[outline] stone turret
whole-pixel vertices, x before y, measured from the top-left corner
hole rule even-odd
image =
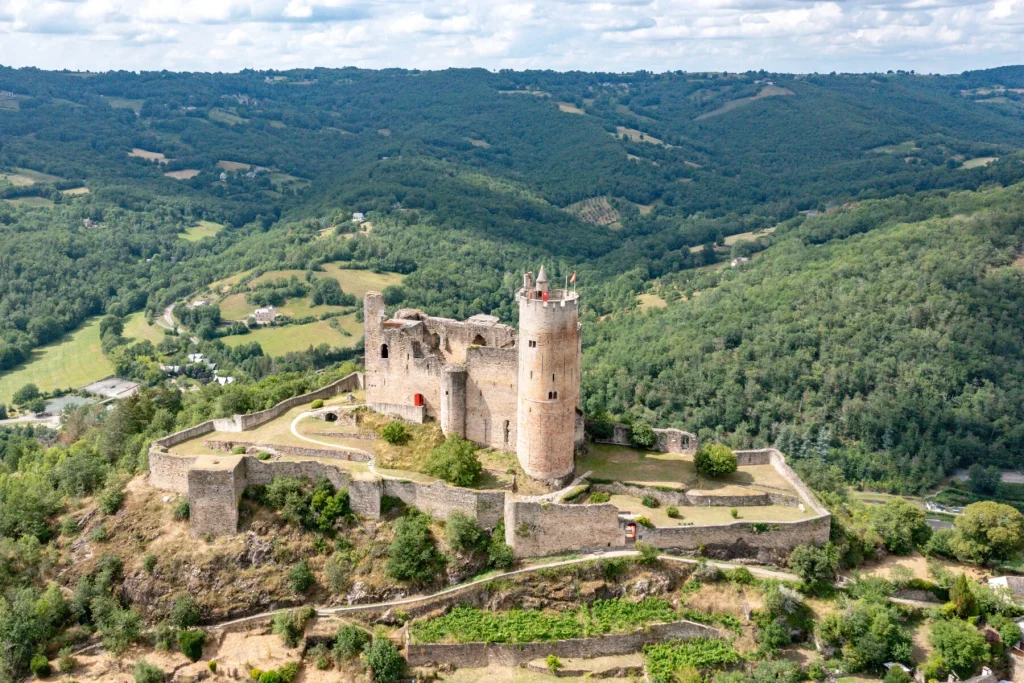
[[[530,286],[532,278],[528,273],[524,279],[524,287],[516,294],[519,308],[517,427],[517,455],[524,470],[531,477],[554,484],[560,484],[571,478],[574,470],[574,442],[575,412],[579,401],[581,354],[578,294],[567,290],[550,290],[546,270],[541,266],[534,286]]]

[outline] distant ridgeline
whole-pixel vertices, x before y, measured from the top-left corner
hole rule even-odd
[[[324,69],[228,74],[117,73],[79,74],[0,68],[0,90],[11,92],[0,112],[0,374],[30,359],[34,348],[58,340],[93,316],[147,310],[153,317],[210,283],[252,269],[318,270],[325,262],[405,274],[403,283],[384,292],[386,304],[462,320],[483,313],[513,321],[517,274],[545,261],[554,283],[577,271],[585,296],[585,407],[736,434],[737,445],[759,446],[789,437],[835,455],[850,477],[899,485],[930,483],[951,467],[978,459],[1003,462],[1024,448],[1020,423],[1019,279],[1008,270],[1019,236],[1000,218],[960,224],[953,219],[963,202],[989,202],[993,211],[1012,211],[1010,199],[987,191],[981,200],[932,197],[928,192],[1010,185],[1024,176],[1023,66],[937,77],[901,73],[852,75],[585,73]],[[181,342],[130,350],[109,323],[103,344],[120,375],[156,380],[152,365],[185,353]],[[242,380],[275,370],[258,345],[219,346],[211,340],[202,351]],[[643,291],[656,306],[649,319],[627,316]],[[315,368],[338,359],[324,348],[295,365]],[[856,250],[867,250],[861,270],[845,268]],[[725,260],[755,257],[725,272],[713,270]],[[884,227],[897,221],[919,224],[916,228]]]

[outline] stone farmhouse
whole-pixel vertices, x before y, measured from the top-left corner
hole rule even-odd
[[[519,310],[519,333],[490,315],[476,315],[463,322],[429,316],[415,309],[400,309],[392,319],[385,319],[382,295],[368,292],[364,301],[367,403],[372,410],[420,423],[429,418],[439,421],[445,435],[457,435],[488,447],[516,453],[526,474],[556,486],[573,479],[575,449],[583,443],[583,416],[579,409],[581,365],[581,331],[578,295],[566,289],[551,289],[543,265],[534,281],[533,273],[525,273],[523,287],[515,294]]]

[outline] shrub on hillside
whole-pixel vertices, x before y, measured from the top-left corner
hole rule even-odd
[[[434,580],[443,567],[445,561],[437,549],[429,525],[429,518],[422,514],[414,513],[397,519],[395,536],[389,547],[389,558],[387,566],[388,575],[392,578],[401,581],[420,583],[426,583]]]
[[[304,593],[315,584],[315,578],[307,562],[304,558],[290,570],[288,576],[289,583],[292,589],[298,593]]]
[[[364,630],[352,625],[342,625],[338,630],[332,651],[334,656],[339,662],[348,659],[357,657],[365,650],[371,639],[369,634]]]
[[[198,624],[200,619],[200,612],[197,604],[195,600],[190,594],[182,593],[174,597],[170,617],[171,624],[177,628],[182,629],[186,629]]]
[[[375,683],[390,683],[401,678],[405,668],[405,662],[394,644],[388,638],[380,637],[374,639],[366,655],[366,662],[370,669]]]
[[[505,528],[503,520],[494,529],[491,533],[491,537],[488,546],[488,563],[490,567],[500,569],[506,569],[512,567],[514,563],[514,556],[512,548],[505,541]]]
[[[51,666],[45,654],[35,654],[30,661],[30,669],[36,678],[46,678],[50,676],[52,672]]]
[[[405,424],[399,420],[394,420],[385,425],[381,432],[381,437],[390,444],[397,445],[405,442],[409,437],[409,432]]]
[[[610,498],[610,493],[598,491],[591,494],[589,498],[588,502],[592,504],[600,504],[609,502]]]
[[[737,457],[725,444],[707,443],[699,447],[694,457],[694,465],[698,472],[708,477],[721,477],[737,471]]]
[[[281,637],[283,642],[290,647],[297,646],[302,636],[307,622],[314,614],[313,609],[308,607],[276,613],[272,619],[272,633]]]
[[[198,630],[183,630],[178,633],[177,641],[181,652],[193,662],[198,661],[202,656],[202,650],[206,635],[205,631]]]
[[[471,486],[476,483],[482,471],[482,466],[476,454],[477,446],[472,442],[457,436],[451,436],[443,443],[432,450],[428,457],[425,469],[428,474],[438,477],[449,483],[459,486]]]
[[[172,515],[175,520],[180,521],[187,521],[190,517],[190,504],[188,498],[182,497],[176,501],[172,509]]]
[[[162,683],[164,676],[164,672],[156,666],[150,664],[144,660],[139,660],[135,665],[133,672],[133,676],[135,683]]]
[[[458,511],[453,511],[446,521],[446,539],[449,546],[455,550],[465,552],[473,552],[481,548],[488,538],[474,519]]]
[[[808,588],[814,591],[827,590],[834,583],[839,565],[838,553],[832,543],[827,543],[822,547],[807,545],[799,546],[793,550],[788,559],[788,566],[795,571]]]

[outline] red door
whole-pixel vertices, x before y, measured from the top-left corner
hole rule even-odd
[[[418,407],[422,407],[424,404],[424,399],[422,394],[416,393],[414,396],[414,406]]]

